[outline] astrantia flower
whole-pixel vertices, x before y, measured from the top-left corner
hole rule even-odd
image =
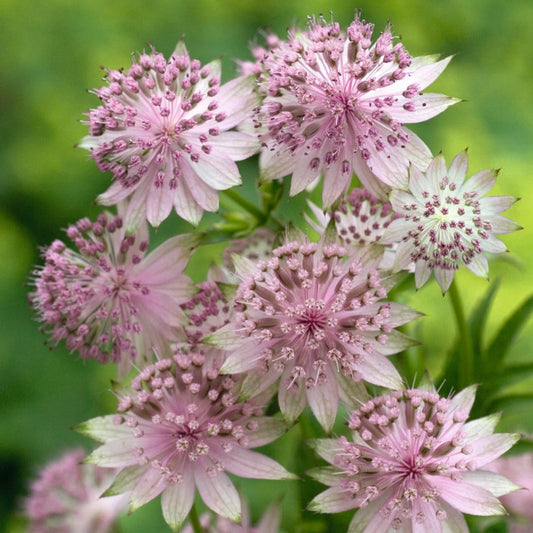
[[[320,234],[324,233],[332,217],[339,237],[347,248],[364,248],[373,255],[383,257],[379,268],[386,269],[391,267],[394,254],[393,245],[383,246],[380,240],[386,229],[393,219],[398,216],[393,212],[390,203],[378,199],[366,190],[362,188],[353,188],[348,196],[347,200],[342,202],[332,211],[331,216],[309,201],[307,201],[315,220],[305,215],[307,221]]]
[[[144,217],[156,227],[169,215],[173,207],[180,216],[194,224],[198,223],[204,210],[215,212],[218,208],[218,191],[240,184],[241,180],[235,161],[245,159],[257,151],[258,145],[253,136],[245,133],[229,131],[250,115],[257,98],[253,91],[255,77],[240,77],[220,86],[220,61],[215,61],[203,67],[198,60],[191,60],[183,42],[179,42],[169,61],[154,50],[149,54],[141,54],[128,71],[109,71],[107,77],[108,85],[95,91],[104,104],[89,112],[90,135],[81,140],[80,146],[89,149],[99,168],[113,173],[116,182],[97,199],[104,205],[112,205],[131,195],[131,202],[125,215],[127,227],[133,226]]]
[[[273,250],[273,259],[256,264],[239,262],[240,274],[244,277],[235,296],[238,307],[234,325],[233,347],[222,370],[230,372],[243,372],[256,369],[245,381],[245,390],[265,387],[280,378],[278,400],[282,413],[290,420],[295,420],[307,403],[323,427],[330,431],[335,419],[339,398],[346,402],[349,394],[357,394],[361,388],[354,383],[361,380],[393,388],[401,388],[402,382],[398,372],[386,356],[400,351],[411,344],[410,340],[393,329],[419,316],[416,312],[399,304],[383,301],[387,294],[387,285],[378,272],[363,260],[347,256],[346,249],[336,244],[327,245],[311,243],[304,239],[285,244]],[[214,336],[215,343],[219,335],[223,343],[228,327]]]
[[[533,529],[533,509],[532,505],[533,485],[533,453],[525,453],[518,455],[513,455],[500,458],[493,462],[487,465],[487,469],[509,478],[523,488],[503,497],[502,500],[507,510],[513,515],[510,521],[510,533],[530,533]]]
[[[205,533],[279,533],[280,509],[278,504],[271,505],[265,512],[256,526],[252,526],[249,509],[245,500],[241,497],[242,518],[240,523],[234,523],[225,518],[219,516],[214,524],[211,518],[208,514],[202,515],[200,521]],[[193,533],[192,526],[187,526],[182,533]]]
[[[285,431],[283,420],[262,416],[262,408],[269,397],[251,399],[246,402],[237,402],[239,382],[236,377],[219,375],[218,362],[197,353],[178,353],[171,359],[163,359],[145,368],[131,383],[131,387],[117,392],[119,399],[118,410],[121,414],[93,419],[80,426],[78,430],[104,443],[87,458],[88,463],[122,469],[106,494],[113,494],[131,491],[130,504],[131,511],[162,494],[162,507],[164,518],[173,529],[178,528],[189,514],[197,488],[206,505],[216,513],[235,521],[239,521],[241,513],[239,496],[226,471],[242,477],[270,479],[287,479],[293,477],[277,462],[249,449],[271,442]]]
[[[67,453],[57,460],[49,464],[40,474],[38,479],[31,485],[31,493],[25,502],[25,513],[29,520],[29,533],[107,533],[111,531],[117,517],[127,510],[127,496],[100,497],[113,479],[113,471],[92,465],[81,464],[85,454],[83,450],[79,449]]]
[[[78,250],[70,249],[59,239],[43,251],[45,265],[34,272],[34,291],[28,296],[50,336],[53,346],[64,338],[69,351],[79,351],[81,358],[94,358],[104,363],[112,361],[118,364],[120,376],[126,375],[134,361],[139,367],[152,360],[154,351],[163,356],[169,348],[167,342],[183,338],[183,313],[179,306],[189,299],[194,290],[192,283],[183,271],[198,240],[194,235],[183,235],[171,238],[147,256],[148,233],[145,223],[135,233],[127,235],[120,216],[100,215],[95,223],[86,218],[67,228],[67,234]]]
[[[483,252],[501,253],[507,251],[506,247],[495,235],[508,233],[521,228],[514,222],[498,214],[515,204],[516,198],[509,196],[483,197],[494,185],[498,172],[494,170],[480,171],[465,182],[468,160],[467,154],[464,150],[456,156],[447,170],[443,155],[435,157],[424,174],[414,167],[410,168],[409,191],[395,190],[391,192],[390,200],[394,210],[400,216],[390,224],[381,240],[384,244],[399,243],[394,266],[396,270],[404,269],[409,263],[415,262],[415,280],[417,288],[425,284],[433,271],[443,292],[447,291],[459,266],[463,264],[476,275],[488,278],[488,261]]]
[[[462,513],[487,516],[506,512],[497,497],[519,488],[502,476],[482,469],[486,465],[505,452],[518,440],[519,436],[511,434],[492,434],[499,419],[497,414],[466,423],[475,395],[475,387],[471,386],[450,399],[441,397],[436,392],[416,389],[395,392],[372,399],[350,415],[348,425],[354,431],[352,439],[319,439],[311,442],[317,453],[334,466],[314,471],[310,474],[331,487],[313,499],[309,508],[324,513],[333,513],[359,508],[349,527],[349,533],[402,531],[406,533],[415,532],[469,532]]]
[[[206,281],[198,284],[199,292],[186,302],[182,306],[187,318],[188,323],[184,328],[188,343],[199,349],[198,343],[203,339],[229,323],[233,309],[228,299],[221,290],[218,284],[212,281]]]
[[[458,100],[438,94],[420,93],[439,76],[451,59],[436,61],[435,55],[412,59],[401,43],[394,44],[391,29],[387,27],[373,44],[371,40],[373,25],[362,22],[357,12],[345,35],[336,23],[327,24],[323,19],[311,21],[307,32],[290,32],[288,43],[282,42],[263,59],[266,72],[263,82],[268,92],[257,118],[259,128],[267,127],[268,131],[262,138],[265,145],[260,161],[263,179],[272,180],[292,173],[291,195],[299,193],[318,176],[323,173],[323,206],[328,207],[348,189],[354,172],[366,187],[376,195],[383,197],[388,186],[403,187],[407,180],[407,170],[410,162],[424,170],[432,157],[430,151],[418,137],[405,128],[404,124],[424,121],[440,113]]]

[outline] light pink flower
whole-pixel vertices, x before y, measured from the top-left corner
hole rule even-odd
[[[177,354],[171,359],[164,359],[145,368],[131,383],[131,387],[118,391],[120,414],[93,419],[79,426],[78,430],[103,443],[85,460],[100,466],[122,469],[107,493],[114,494],[131,491],[130,512],[161,494],[161,501],[164,518],[173,529],[179,528],[187,516],[192,506],[196,488],[207,506],[216,513],[235,521],[241,520],[241,507],[238,493],[226,472],[243,477],[269,479],[289,479],[293,477],[277,462],[249,449],[269,443],[285,432],[286,426],[281,419],[262,416],[262,408],[270,397],[271,393],[242,402],[236,401],[239,394],[239,377],[219,375],[219,362],[194,352]]]
[[[533,453],[525,453],[518,455],[514,455],[502,457],[487,465],[487,469],[509,478],[518,484],[522,489],[502,497],[502,502],[506,508],[513,516],[510,522],[510,533],[527,533],[533,531]]]
[[[213,281],[206,281],[198,284],[199,292],[181,306],[186,315],[188,323],[184,328],[187,338],[187,342],[197,350],[209,348],[208,347],[199,345],[200,341],[226,325],[230,322],[233,311],[233,306],[229,300],[222,291],[217,283]]]
[[[257,141],[250,134],[229,131],[249,116],[257,98],[253,90],[255,76],[240,77],[220,86],[220,61],[215,61],[202,67],[198,60],[191,60],[183,42],[179,42],[169,61],[153,49],[150,54],[142,53],[127,71],[107,71],[107,86],[95,91],[104,104],[89,111],[89,135],[81,141],[80,146],[89,149],[99,169],[113,172],[115,183],[97,199],[104,205],[113,205],[131,195],[131,201],[125,214],[126,226],[132,227],[145,218],[156,227],[166,218],[174,207],[179,216],[194,224],[198,223],[204,210],[215,212],[218,208],[218,190],[228,189],[242,182],[235,161],[247,158],[258,150]]]
[[[133,362],[140,367],[153,359],[153,351],[163,356],[169,349],[168,342],[183,337],[183,313],[179,307],[193,294],[194,287],[183,271],[198,240],[196,236],[185,234],[170,239],[148,255],[148,231],[145,223],[134,234],[127,234],[120,216],[100,215],[94,223],[85,217],[65,231],[78,250],[69,249],[61,240],[54,241],[43,253],[45,264],[34,272],[34,290],[29,297],[54,346],[64,338],[69,351],[78,351],[82,358],[94,358],[104,363],[111,361],[117,363],[120,377],[128,373]]]
[[[265,512],[256,526],[251,525],[250,511],[246,502],[241,496],[242,519],[240,523],[236,523],[222,517],[218,517],[215,523],[212,523],[211,517],[208,513],[201,516],[200,521],[205,533],[279,533],[280,513],[280,509],[277,503],[272,504]],[[182,533],[193,533],[193,528],[189,525],[183,529]]]
[[[312,20],[307,31],[290,31],[288,42],[282,42],[265,56],[263,61],[266,74],[263,82],[268,94],[257,117],[258,128],[267,128],[269,132],[261,137],[265,145],[260,162],[263,180],[277,179],[292,173],[291,196],[301,192],[319,175],[323,175],[323,207],[329,207],[348,189],[354,172],[365,186],[375,195],[384,198],[389,186],[402,187],[406,185],[409,162],[424,170],[431,159],[431,153],[424,143],[403,124],[424,121],[438,114],[457,101],[444,95],[421,92],[440,75],[451,59],[437,61],[435,56],[411,58],[401,43],[393,44],[393,36],[389,26],[372,45],[373,25],[364,23],[356,12],[355,18],[344,34],[337,23],[326,23],[324,19]]]
[[[319,455],[334,466],[312,471],[310,475],[331,487],[313,499],[309,506],[313,510],[324,513],[335,513],[358,508],[349,528],[350,533],[373,533],[397,530],[407,533],[446,532],[469,533],[462,513],[485,516],[503,514],[505,510],[497,498],[519,488],[504,477],[482,468],[509,449],[518,440],[519,434],[492,434],[500,416],[493,415],[466,423],[475,395],[475,386],[471,386],[450,399],[442,397],[433,390],[414,389],[394,392],[372,399],[350,414],[348,425],[353,431],[352,438],[318,439],[311,443]]]
[[[378,199],[366,190],[362,188],[354,188],[350,192],[346,200],[342,202],[333,210],[330,215],[324,212],[312,202],[307,201],[314,219],[304,213],[304,216],[308,222],[319,234],[323,235],[332,217],[339,237],[348,249],[366,249],[370,255],[383,258],[379,264],[380,269],[386,270],[392,267],[395,249],[392,245],[383,245],[380,240],[389,224],[398,216],[393,211],[390,203]]]
[[[399,243],[394,264],[395,270],[403,269],[411,263],[415,262],[415,281],[417,288],[425,284],[433,272],[437,281],[443,292],[447,291],[459,266],[464,265],[476,275],[488,278],[488,262],[484,252],[499,253],[507,251],[506,247],[495,235],[508,233],[521,228],[514,222],[498,214],[515,204],[516,198],[509,196],[483,197],[494,185],[498,172],[494,170],[480,171],[465,182],[468,160],[467,154],[464,150],[456,156],[447,170],[443,155],[435,157],[424,174],[414,167],[410,168],[409,191],[393,190],[389,197],[394,210],[400,216],[390,224],[381,240],[383,244]]]
[[[237,305],[235,321],[212,336],[208,341],[220,344],[230,351],[222,370],[226,372],[245,372],[253,370],[245,381],[244,390],[254,391],[268,386],[280,378],[278,400],[283,416],[294,422],[308,402],[317,419],[327,431],[331,430],[337,413],[339,398],[346,403],[365,389],[357,381],[362,380],[392,388],[400,388],[403,380],[387,357],[411,345],[412,341],[393,329],[417,317],[418,313],[402,305],[382,300],[387,296],[387,282],[364,258],[348,257],[346,249],[336,244],[329,245],[312,243],[303,238],[299,241],[287,242],[274,250],[272,259],[254,264],[239,257],[237,267],[242,280],[235,297]]]
[[[85,454],[84,450],[78,449],[65,454],[59,459],[47,465],[41,472],[38,479],[33,482],[30,495],[25,502],[25,513],[29,520],[29,533],[107,533],[111,531],[118,516],[127,510],[127,495],[99,498],[112,481],[113,471],[92,465],[81,464]]]

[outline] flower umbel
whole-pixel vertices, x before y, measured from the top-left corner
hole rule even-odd
[[[347,256],[347,249],[336,244],[324,245],[301,240],[288,242],[273,250],[273,259],[250,266],[239,287],[235,298],[239,307],[233,327],[243,346],[232,350],[223,368],[225,372],[241,372],[257,369],[255,377],[248,377],[249,388],[264,387],[280,378],[278,401],[282,412],[288,419],[295,421],[307,402],[323,427],[330,431],[337,412],[339,396],[345,401],[346,391],[354,388],[354,383],[361,380],[393,388],[402,387],[401,377],[386,356],[399,351],[410,345],[411,341],[393,329],[419,316],[416,312],[399,304],[383,301],[387,294],[386,283],[375,269],[363,259]]]
[[[99,168],[113,173],[116,182],[97,199],[104,205],[112,205],[131,195],[131,201],[125,214],[126,226],[133,227],[145,218],[156,227],[166,218],[174,207],[179,216],[194,224],[198,223],[204,210],[215,212],[218,208],[218,191],[240,184],[241,180],[235,161],[245,159],[257,151],[258,145],[253,136],[245,133],[229,131],[250,115],[257,98],[253,91],[254,77],[240,77],[220,86],[220,64],[218,60],[202,67],[199,61],[190,58],[183,42],[179,42],[169,61],[153,49],[150,54],[142,53],[127,72],[111,70],[107,74],[108,85],[95,91],[104,104],[89,111],[89,135],[81,141],[80,146],[89,149]]]
[[[514,204],[517,199],[510,196],[483,197],[494,185],[498,172],[494,170],[480,171],[465,182],[468,160],[465,150],[456,156],[447,170],[443,155],[435,156],[425,173],[420,172],[415,166],[410,168],[409,191],[392,190],[390,200],[394,210],[399,216],[390,224],[380,242],[386,244],[398,243],[394,267],[398,271],[415,262],[415,280],[417,288],[425,284],[432,272],[443,292],[447,291],[459,266],[463,264],[476,275],[488,278],[488,262],[484,252],[501,253],[508,249],[495,235],[508,233],[520,229],[520,225],[498,214]]]
[[[34,291],[28,296],[39,315],[39,319],[50,332],[50,340],[54,345],[64,338],[69,351],[79,351],[81,358],[94,358],[104,363],[112,361],[118,364],[119,375],[126,375],[134,361],[139,367],[152,359],[154,350],[162,356],[169,350],[168,342],[183,337],[180,305],[190,297],[193,291],[192,281],[182,273],[197,242],[197,237],[189,234],[174,237],[146,256],[149,235],[145,223],[135,233],[127,235],[121,217],[101,214],[94,223],[85,217],[65,231],[78,250],[69,249],[60,239],[53,242],[44,252],[45,265],[34,272]]]
[[[113,471],[92,465],[81,464],[85,454],[81,448],[65,454],[59,459],[46,466],[31,487],[31,493],[25,502],[25,513],[30,520],[29,533],[107,533],[111,531],[118,516],[127,510],[127,495],[99,498],[113,478]]]
[[[218,514],[238,522],[241,513],[239,496],[226,471],[242,477],[270,479],[288,479],[292,477],[278,462],[248,449],[267,444],[285,432],[285,425],[282,420],[262,416],[262,409],[270,394],[243,402],[237,402],[239,377],[219,375],[218,362],[197,353],[179,353],[171,359],[163,359],[145,368],[131,383],[131,387],[117,393],[119,397],[118,410],[121,414],[93,419],[81,425],[78,430],[104,443],[87,458],[88,462],[102,466],[121,468],[120,472],[107,493],[113,494],[131,490],[130,507],[132,511],[161,494],[164,519],[176,530],[186,518],[192,506],[196,488],[208,507]]]
[[[451,58],[437,61],[434,55],[412,59],[401,43],[393,44],[393,36],[389,27],[372,43],[373,25],[365,23],[356,12],[354,20],[344,34],[337,23],[328,23],[322,18],[310,20],[308,31],[291,31],[288,42],[282,41],[265,55],[263,62],[266,73],[263,80],[267,95],[257,117],[258,129],[267,128],[268,132],[261,137],[265,145],[260,162],[263,178],[267,180],[277,179],[291,173],[291,195],[299,193],[319,175],[324,174],[323,207],[329,207],[348,189],[354,172],[365,186],[377,196],[384,198],[389,186],[404,187],[410,161],[423,171],[431,159],[431,152],[420,139],[403,125],[424,121],[440,113],[458,100],[438,94],[426,94],[421,92],[439,76]]]
[[[468,533],[468,527],[461,513],[487,516],[506,512],[497,497],[519,488],[504,477],[481,469],[509,449],[518,439],[520,435],[506,434],[492,434],[499,419],[498,414],[466,423],[475,395],[475,387],[471,386],[450,399],[442,397],[433,390],[412,389],[394,392],[372,399],[350,414],[348,425],[353,431],[353,438],[319,439],[311,443],[318,453],[334,466],[315,470],[310,474],[331,487],[313,499],[309,508],[320,512],[333,513],[359,508],[350,525],[349,533],[399,530],[407,533],[453,531]]]

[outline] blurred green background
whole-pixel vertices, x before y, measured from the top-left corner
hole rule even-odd
[[[115,369],[78,360],[61,347],[49,353],[26,301],[28,274],[39,260],[39,247],[63,236],[61,229],[83,216],[95,216],[99,211],[93,199],[108,186],[110,177],[99,173],[85,152],[73,146],[87,131],[81,120],[98,99],[86,90],[100,86],[103,73],[98,66],[129,67],[131,52],[144,49],[148,41],[168,56],[182,35],[192,56],[206,62],[222,56],[224,80],[231,79],[235,70],[234,58],[249,59],[248,44],[259,39],[257,30],[268,27],[283,37],[289,25],[304,25],[308,15],[331,12],[344,28],[352,19],[355,7],[380,31],[389,20],[412,56],[436,53],[456,55],[449,67],[429,90],[465,99],[427,124],[412,127],[436,153],[442,150],[448,161],[459,151],[469,146],[470,175],[485,168],[503,168],[492,194],[514,195],[523,199],[507,213],[527,229],[503,238],[511,252],[491,265],[491,278],[504,278],[487,326],[490,333],[533,289],[533,248],[531,239],[533,184],[533,108],[531,104],[533,32],[533,4],[528,0],[389,0],[331,1],[157,0],[153,2],[127,0],[0,0],[1,99],[0,271],[0,531],[25,531],[17,512],[29,482],[43,464],[75,444],[92,445],[68,428],[93,416],[112,412],[115,402],[107,387]],[[433,282],[411,297],[408,304],[427,314],[418,334],[430,356],[430,367],[436,372],[456,333],[449,305]],[[167,530],[160,516],[158,499],[121,523],[125,533]],[[516,399],[504,413],[502,428],[533,433],[533,412],[526,401]],[[245,484],[255,517],[270,500],[286,493],[282,483]],[[483,293],[489,284],[465,270],[456,276],[468,310]],[[531,321],[512,349],[511,356],[516,361],[532,361],[533,331]],[[162,234],[176,230],[175,215],[161,225]],[[279,446],[290,468],[295,448]],[[288,532],[293,518],[285,505],[284,526]],[[533,390],[533,379],[521,384],[521,390]]]

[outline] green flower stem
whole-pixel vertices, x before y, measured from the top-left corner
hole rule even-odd
[[[190,511],[189,516],[190,523],[193,529],[194,533],[205,533],[203,528],[201,525],[198,514],[195,504],[194,503]]]
[[[459,365],[459,384],[462,389],[472,383],[473,358],[472,340],[466,319],[462,302],[455,279],[451,285],[448,294],[449,294],[457,326],[457,328],[462,344],[462,354]]]
[[[233,189],[227,189],[222,191],[225,195],[245,210],[252,215],[257,218],[258,221],[263,222],[268,216],[260,209],[248,200],[242,196]]]

